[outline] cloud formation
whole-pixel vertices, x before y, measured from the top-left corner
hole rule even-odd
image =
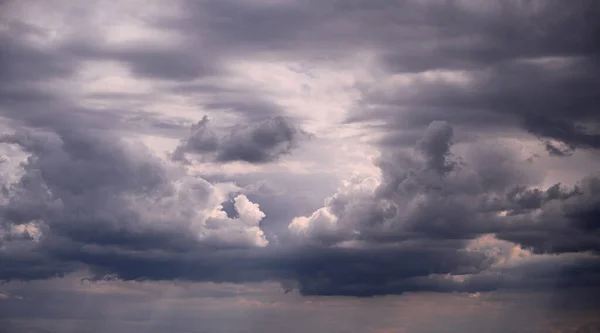
[[[400,257],[404,249],[423,266],[449,268],[448,274],[469,276],[463,282],[441,279],[419,280],[440,273],[406,269],[405,275],[387,271],[391,285],[387,286],[377,279],[364,279],[362,287],[354,285],[358,293],[362,292],[380,294],[393,293],[423,288],[425,290],[463,290],[480,291],[488,288],[517,287],[522,283],[530,283],[530,267],[522,266],[523,272],[517,271],[517,281],[508,282],[490,278],[489,273],[499,261],[505,261],[497,256],[511,255],[514,247],[525,251],[537,266],[534,253],[542,254],[551,253],[560,254],[590,252],[597,254],[600,237],[597,228],[598,210],[600,196],[597,189],[598,178],[591,176],[572,188],[564,188],[559,183],[545,190],[522,184],[535,184],[535,174],[528,160],[520,160],[509,152],[492,146],[471,152],[461,160],[452,157],[450,152],[453,129],[445,122],[432,122],[418,141],[413,154],[391,149],[384,151],[378,164],[382,172],[382,182],[372,178],[354,178],[344,183],[337,193],[327,199],[324,206],[308,216],[295,218],[288,227],[302,243],[317,244],[326,248],[349,248],[351,252],[370,251],[388,247],[401,266],[406,263]],[[508,241],[499,253],[480,252],[469,249],[469,242],[482,237]],[[591,265],[589,275],[596,276],[599,261],[596,255],[571,258],[570,265]],[[318,292],[328,293],[345,286],[343,280],[334,280]],[[429,251],[442,247],[445,254],[428,255]],[[386,269],[379,267],[375,270],[385,278]],[[571,283],[567,272],[563,283]],[[539,265],[549,264],[544,259]],[[344,273],[355,276],[358,272]]]
[[[34,265],[23,265],[23,271],[18,270],[21,260],[49,260],[47,264],[57,271],[71,261],[75,248],[92,250],[111,248],[134,252],[160,250],[182,251],[189,247],[230,247],[234,248],[259,247],[269,244],[258,224],[264,216],[257,204],[250,202],[242,193],[235,197],[236,218],[229,218],[220,205],[231,192],[239,190],[234,184],[212,184],[198,177],[190,176],[181,168],[161,161],[146,148],[87,132],[37,133],[26,131],[3,135],[1,142],[18,146],[30,155],[23,164],[24,172],[17,181],[3,185],[1,216],[3,229],[10,232],[2,237],[6,255],[16,253],[4,259],[9,263],[3,273],[2,279],[25,278],[46,278],[58,273],[52,270],[39,269]],[[18,237],[13,236],[15,228],[21,231]],[[17,251],[21,246],[29,251]],[[65,261],[57,266],[55,260]],[[40,234],[33,237],[32,230]],[[14,264],[16,271],[10,269]]]
[[[403,293],[408,291],[477,292],[508,288],[551,288],[557,283],[567,286],[586,284],[593,286],[600,264],[597,255],[599,238],[595,225],[599,195],[597,178],[589,178],[573,189],[562,188],[558,185],[542,190],[521,185],[535,180],[534,173],[526,170],[530,162],[499,148],[488,147],[472,152],[459,161],[451,152],[453,128],[445,122],[433,122],[415,144],[414,152],[385,150],[377,163],[382,173],[381,181],[373,178],[355,177],[344,184],[336,194],[326,200],[326,205],[309,216],[296,218],[289,225],[289,235],[281,235],[285,241],[269,244],[258,224],[265,216],[258,206],[241,193],[233,199],[234,217],[224,211],[221,203],[241,189],[232,184],[211,184],[202,179],[190,176],[180,167],[158,159],[145,149],[87,133],[65,132],[40,134],[20,132],[3,136],[2,142],[17,145],[31,155],[24,165],[24,173],[17,182],[5,187],[2,210],[4,255],[9,268],[3,274],[2,279],[41,279],[88,266],[97,280],[113,276],[127,280],[165,280],[174,279],[217,282],[276,281],[294,284],[304,295],[343,295],[366,296]]]
[[[208,117],[204,116],[202,120],[192,126],[189,136],[182,140],[173,153],[173,160],[185,160],[185,153],[199,155],[205,160],[219,162],[244,161],[250,163],[264,163],[273,162],[283,155],[289,154],[292,149],[296,148],[301,140],[309,138],[309,134],[290,124],[282,117],[273,118],[249,125],[235,125],[228,134],[220,137],[211,129]]]
[[[0,17],[0,280],[41,283],[72,274],[94,283],[152,286],[172,282],[192,285],[278,283],[298,302],[339,296],[428,295],[447,297],[453,293],[487,307],[482,298],[514,294],[557,298],[555,307],[574,312],[600,308],[600,183],[598,151],[600,147],[598,14],[600,2],[592,0],[549,1],[294,0],[288,1],[178,0],[167,5],[162,1],[93,2],[88,7],[73,1],[8,2]],[[0,301],[16,302],[12,292],[0,291]],[[269,303],[241,300],[237,306]]]

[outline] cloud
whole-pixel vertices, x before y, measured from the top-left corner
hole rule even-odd
[[[404,133],[418,127],[423,128],[433,120],[444,119],[458,126],[468,127],[474,133],[501,133],[506,129],[520,127],[541,138],[553,139],[575,148],[598,148],[598,126],[593,88],[598,84],[598,47],[592,42],[597,23],[591,18],[600,8],[591,1],[578,1],[568,4],[557,1],[549,1],[539,5],[518,1],[499,1],[480,6],[473,2],[459,1],[443,3],[408,1],[397,5],[404,10],[396,10],[382,30],[390,33],[381,33],[373,38],[376,56],[380,61],[382,74],[372,80],[360,85],[364,100],[354,111],[351,119],[359,121],[386,120],[385,130],[391,134]],[[393,2],[378,2],[369,7],[358,5],[356,11],[386,17],[385,12]],[[402,30],[403,34],[391,33],[394,26]],[[580,36],[575,41],[567,36]],[[420,15],[410,16],[406,13],[416,13]]]
[[[397,151],[383,151],[379,163],[382,173],[382,182],[369,178],[356,177],[343,184],[336,194],[327,199],[324,206],[308,216],[297,217],[288,226],[299,242],[329,248],[349,249],[356,256],[356,252],[387,248],[406,270],[401,274],[379,266],[372,271],[390,279],[387,284],[376,279],[347,282],[337,279],[333,272],[321,271],[327,281],[309,292],[343,294],[342,289],[349,293],[383,294],[417,290],[455,290],[474,292],[506,287],[515,288],[529,286],[538,279],[532,270],[537,260],[510,270],[504,270],[497,276],[493,267],[499,258],[485,250],[480,252],[469,249],[467,240],[492,235],[541,255],[545,253],[564,253],[565,257],[549,257],[562,273],[553,276],[563,283],[577,285],[571,279],[584,283],[581,276],[575,277],[566,273],[581,265],[588,273],[585,279],[595,276],[598,256],[570,257],[566,254],[590,251],[597,253],[600,239],[595,222],[598,204],[597,177],[586,178],[577,187],[570,189],[556,185],[544,191],[519,184],[528,183],[535,184],[535,176],[530,172],[522,172],[530,162],[520,160],[509,151],[492,147],[479,147],[460,160],[451,157],[452,128],[445,122],[433,122],[425,131],[423,137],[416,142],[414,154]],[[401,258],[405,251],[428,267],[445,267],[451,275],[468,275],[469,279],[456,281],[435,273],[409,269]],[[428,256],[428,250],[441,246],[449,257],[439,254]],[[359,270],[345,273],[354,276],[369,272],[366,265],[364,271]],[[308,279],[300,288],[310,288],[315,281]],[[549,270],[549,261],[542,261],[538,264]],[[376,266],[376,260],[366,260]]]
[[[67,59],[62,58],[60,53],[53,48],[30,44],[25,42],[26,38],[32,36],[43,36],[47,33],[45,31],[32,25],[14,20],[7,21],[7,28],[0,31],[0,42],[3,46],[2,60],[0,63],[0,80],[4,83],[2,87],[4,91],[9,89],[10,87],[7,83],[18,86],[41,79],[56,78],[67,76],[73,73],[74,69]]]
[[[575,149],[573,146],[563,145],[562,144],[563,147],[552,142],[548,140],[547,140],[543,142],[543,143],[546,150],[551,156],[556,156],[561,157],[568,156],[572,155]]]
[[[473,150],[460,167],[455,166],[459,163],[451,158],[450,151],[453,130],[446,122],[433,122],[425,131],[422,138],[417,141],[415,149],[412,154],[403,150],[389,149],[383,152],[377,163],[382,173],[382,180],[380,184],[372,179],[353,179],[335,195],[328,199],[324,208],[313,215],[314,224],[323,221],[324,216],[329,216],[328,220],[335,221],[335,230],[343,235],[344,240],[352,239],[378,242],[388,240],[393,241],[420,236],[450,238],[459,239],[472,236],[486,231],[485,224],[478,213],[486,213],[490,217],[497,212],[492,211],[486,212],[486,201],[491,200],[496,195],[501,196],[503,191],[529,180],[526,172],[523,176],[517,165],[527,168],[527,162],[521,161],[510,152],[490,146],[480,151]],[[502,163],[489,163],[501,159]],[[309,230],[313,222],[308,221]]]
[[[436,121],[431,123],[427,128],[426,131],[421,139],[417,144],[417,149],[419,149],[427,160],[427,166],[439,173],[444,173],[452,170],[452,165],[446,161],[448,156],[453,133],[453,129],[445,122]]]
[[[452,127],[444,122],[433,122],[416,143],[414,153],[398,150],[383,151],[377,164],[381,169],[382,179],[357,176],[349,180],[312,215],[296,217],[289,225],[289,234],[283,243],[270,244],[259,225],[265,215],[258,205],[239,192],[243,189],[230,183],[212,183],[190,175],[179,165],[160,160],[142,146],[87,131],[21,132],[4,135],[1,142],[18,146],[30,155],[23,165],[24,172],[17,182],[4,186],[1,214],[4,233],[2,238],[4,262],[8,263],[2,279],[42,279],[89,267],[95,280],[111,277],[127,280],[183,280],[219,282],[294,281],[303,295],[341,295],[368,296],[420,291],[458,291],[472,293],[507,288],[551,288],[557,283],[566,286],[582,284],[595,286],[592,278],[600,266],[597,256],[578,252],[597,251],[598,239],[594,222],[598,197],[597,178],[587,178],[574,190],[555,186],[544,191],[520,185],[536,179],[524,169],[531,163],[499,148],[474,149],[461,160],[452,151]],[[496,235],[489,245],[473,247],[473,240]],[[235,214],[228,214],[221,204],[232,195]],[[551,278],[541,277],[538,272],[546,270]],[[515,245],[525,256],[515,255]],[[501,174],[503,182],[495,181]]]
[[[508,210],[509,215],[503,217],[510,226],[499,230],[497,234],[500,238],[506,239],[532,248],[535,252],[552,252],[556,253],[569,252],[592,251],[596,253],[600,250],[600,236],[597,223],[600,213],[597,207],[600,203],[600,178],[591,176],[584,179],[577,185],[571,188],[562,186],[558,184],[544,191],[526,190],[521,189],[513,201],[513,210]]]
[[[209,120],[207,116],[204,116],[197,124],[193,124],[190,130],[190,133],[188,138],[182,140],[173,153],[173,158],[176,160],[182,160],[186,151],[194,152],[198,154],[207,153],[211,153],[217,150],[219,143],[219,139],[212,129],[209,128]]]
[[[300,141],[308,138],[309,134],[294,126],[281,117],[272,118],[250,125],[235,125],[228,134],[220,137],[211,129],[208,117],[204,116],[202,120],[192,126],[189,136],[182,140],[173,153],[173,160],[184,160],[186,153],[199,155],[205,160],[219,162],[244,161],[250,163],[265,163],[272,162],[289,153],[298,146]]]
[[[184,48],[171,45],[161,46],[154,43],[132,43],[128,45],[112,45],[106,42],[94,43],[79,40],[70,42],[64,46],[64,50],[74,58],[93,60],[108,60],[121,62],[128,66],[135,75],[146,78],[164,80],[171,80],[175,82],[190,81],[200,77],[218,74],[219,69],[212,61],[214,56],[209,55],[203,56],[197,52],[190,52]]]
[[[46,260],[53,270],[37,268],[32,262],[21,268],[34,271],[29,273],[18,272],[18,262],[7,266],[16,269],[3,269],[3,279],[20,278],[46,278],[72,261],[67,259],[78,246],[104,249],[115,247],[124,251],[183,250],[196,247],[242,247],[265,246],[267,242],[258,224],[265,214],[243,195],[237,195],[235,207],[239,218],[229,218],[220,205],[231,191],[239,190],[234,184],[211,184],[201,178],[190,176],[181,168],[163,163],[143,146],[132,145],[88,132],[73,131],[42,134],[24,131],[2,136],[1,142],[17,145],[30,155],[23,165],[24,173],[17,182],[4,185],[0,214],[3,228],[23,228],[34,223],[40,234],[28,240],[4,234],[3,242],[7,250],[2,255],[13,255],[17,258],[7,258],[8,262],[22,256],[25,262]],[[23,230],[31,235],[30,228]],[[57,260],[65,263],[52,264]]]
[[[8,22],[0,34],[1,41],[8,47],[0,62],[0,119],[12,132],[1,137],[0,142],[27,153],[16,182],[5,180],[0,197],[0,280],[35,280],[89,268],[93,279],[172,280],[227,282],[281,281],[295,285],[302,294],[367,296],[426,291],[475,293],[502,289],[547,290],[584,286],[597,291],[600,189],[598,176],[592,174],[575,185],[541,186],[546,169],[521,152],[515,141],[540,140],[550,155],[567,157],[577,151],[598,149],[598,87],[597,2],[589,0],[536,2],[500,1],[485,5],[470,1],[425,2],[421,1],[208,1],[184,1],[177,15],[150,15],[139,22],[169,36],[163,43],[146,41],[114,42],[94,19],[94,10],[80,9],[72,32],[55,35],[26,22]],[[352,101],[346,123],[358,123],[358,130],[382,135],[375,164],[380,174],[351,177],[319,207],[312,207],[325,186],[320,174],[309,179],[294,174],[274,175],[264,166],[291,153],[307,136],[281,102],[249,73],[235,72],[246,63],[313,63],[336,69],[341,62],[365,68],[364,75],[351,71]],[[173,160],[199,159],[217,164],[240,161],[261,165],[264,173],[249,177],[285,178],[286,190],[213,181],[191,173],[204,171],[162,159],[142,144],[131,143],[143,135],[176,137],[190,119],[138,109],[149,108],[223,113],[241,120],[237,126],[215,128],[207,117],[194,124],[172,153]],[[146,92],[117,97],[112,93],[87,91],[79,86],[96,84],[92,68],[109,63],[118,69],[118,76],[149,87]],[[326,132],[338,127],[338,123],[318,124]],[[285,79],[263,84],[286,85]],[[60,22],[71,22],[70,17],[58,15]]]
[[[519,1],[494,1],[484,6],[470,1],[428,2],[412,1],[354,1],[350,3],[323,1],[317,5],[296,1],[281,3],[221,1],[181,1],[177,16],[159,12],[143,20],[144,27],[164,33],[166,44],[136,38],[127,44],[111,43],[98,29],[87,26],[76,37],[42,50],[20,42],[5,63],[33,62],[35,66],[10,66],[5,73],[21,70],[36,74],[20,73],[21,78],[36,75],[46,78],[71,75],[80,63],[90,60],[114,61],[127,66],[135,77],[171,81],[180,91],[193,92],[204,97],[200,104],[210,109],[232,109],[248,116],[268,113],[272,118],[282,111],[257,89],[245,87],[241,95],[231,94],[231,63],[255,60],[311,61],[334,64],[356,53],[367,54],[373,60],[363,65],[372,69],[373,77],[358,80],[356,86],[362,94],[361,105],[354,107],[350,121],[385,121],[387,141],[407,130],[422,130],[433,120],[444,119],[456,125],[469,127],[473,132],[501,132],[519,127],[543,139],[553,139],[575,148],[598,149],[595,88],[598,84],[598,48],[594,38],[598,23],[595,17],[600,9],[593,0],[580,0],[570,3],[554,0],[538,4]],[[14,23],[7,38],[16,43],[14,36],[44,33],[32,26]],[[219,91],[219,98],[210,92]]]

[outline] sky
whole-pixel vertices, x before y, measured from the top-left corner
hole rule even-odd
[[[600,42],[600,2],[593,0],[132,0],[4,0],[0,6],[0,333],[77,332],[240,332],[428,333],[435,332],[600,333]]]

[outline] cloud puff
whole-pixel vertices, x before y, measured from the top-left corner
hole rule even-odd
[[[300,141],[309,137],[307,133],[292,125],[282,117],[276,117],[258,122],[250,125],[235,125],[228,134],[220,137],[211,129],[208,117],[204,116],[202,120],[192,126],[189,136],[182,140],[173,153],[173,159],[178,160],[185,159],[185,153],[200,155],[203,159],[218,162],[244,161],[251,163],[265,163],[275,161],[283,155],[288,154],[297,147]]]

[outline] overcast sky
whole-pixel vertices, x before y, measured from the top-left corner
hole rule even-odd
[[[447,332],[583,333],[600,332],[600,93],[600,2],[595,0],[134,0],[122,1],[92,0],[0,1],[0,282],[0,332],[152,332],[253,333],[257,332],[420,333]]]

